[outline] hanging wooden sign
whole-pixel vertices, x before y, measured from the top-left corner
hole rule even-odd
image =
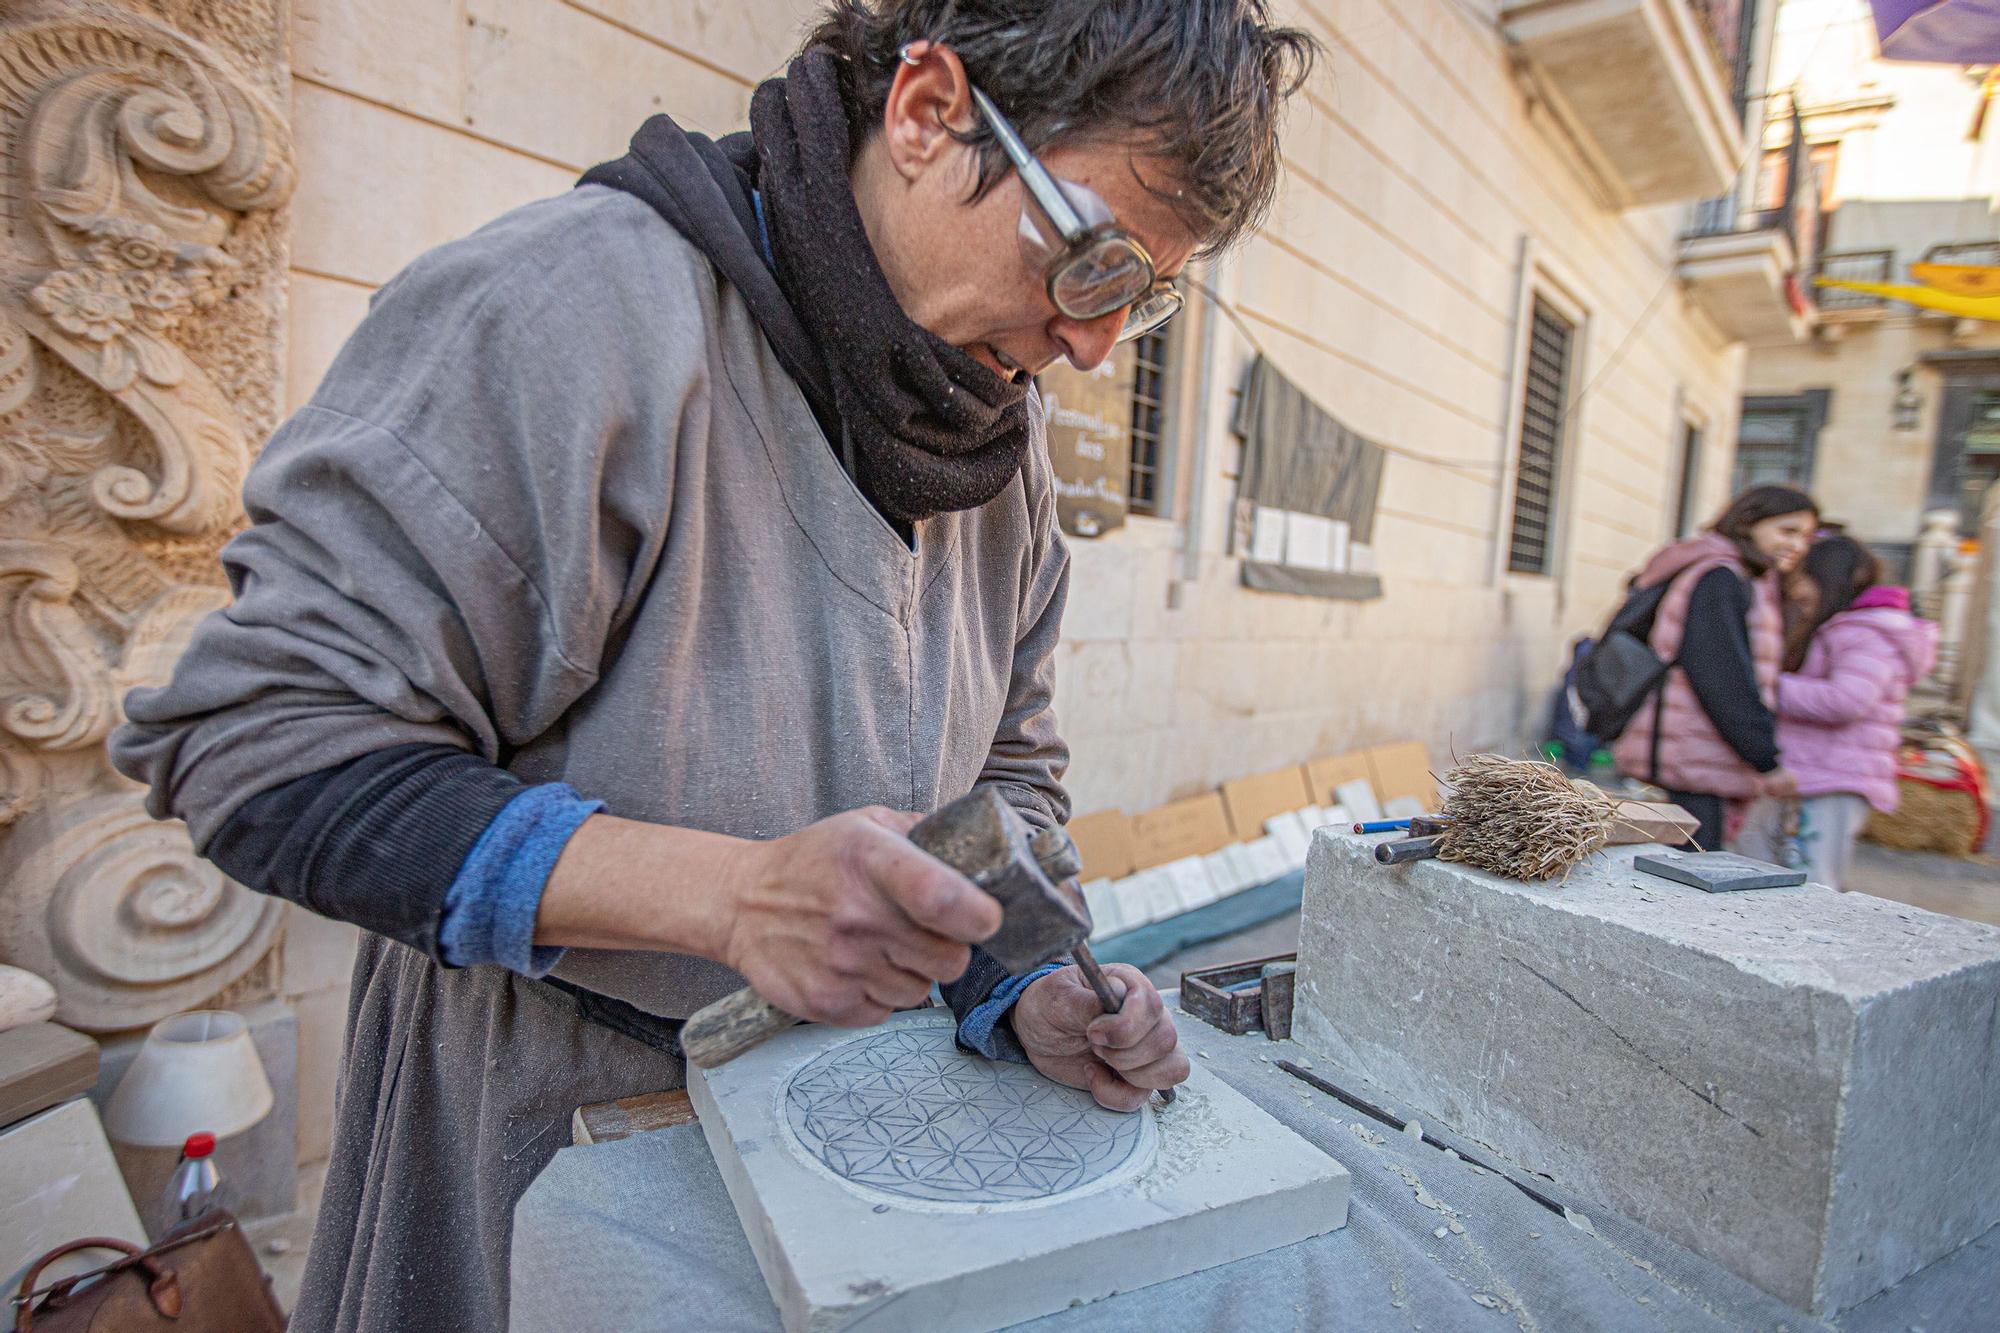
[[[1135,358],[1130,344],[1123,344],[1101,365],[1087,374],[1063,365],[1046,370],[1037,378],[1046,415],[1049,452],[1056,482],[1058,523],[1072,537],[1099,537],[1125,524],[1130,452],[1129,432]]]

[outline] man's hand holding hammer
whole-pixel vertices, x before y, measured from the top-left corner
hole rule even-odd
[[[537,944],[682,952],[722,962],[739,972],[770,1003],[799,1018],[846,1027],[873,1026],[894,1010],[921,1004],[933,983],[957,980],[970,962],[970,945],[991,937],[1003,922],[1000,904],[965,877],[908,840],[919,814],[870,807],[830,817],[783,838],[760,842],[597,815],[587,820],[566,846],[544,893],[535,931]],[[1175,1029],[1155,988],[1136,970],[1116,964],[1107,971],[1126,994],[1120,1012],[1108,1015],[1073,965],[1048,974],[1029,985],[1011,1014],[1015,1034],[1035,1068],[1054,1081],[1087,1090],[1107,1109],[1136,1110],[1151,1092],[1185,1080],[1189,1064],[1177,1049]]]

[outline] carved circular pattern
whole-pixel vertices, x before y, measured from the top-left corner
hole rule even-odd
[[[1026,1065],[987,1061],[956,1049],[949,1025],[895,1027],[839,1044],[800,1067],[785,1086],[784,1119],[804,1152],[838,1178],[865,1191],[936,1204],[985,1205],[1048,1201],[1104,1180],[1138,1159],[1153,1137],[1150,1113],[1122,1114],[1099,1107],[1087,1093],[1054,1083]]]

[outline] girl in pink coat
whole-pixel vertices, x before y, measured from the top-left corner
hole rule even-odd
[[[1779,580],[1800,564],[1819,522],[1812,497],[1792,487],[1763,484],[1738,495],[1709,531],[1661,549],[1633,582],[1634,591],[1666,584],[1647,641],[1659,658],[1673,664],[1657,697],[1641,706],[1612,746],[1620,771],[1654,783],[1700,822],[1694,839],[1702,850],[1721,850],[1731,817],[1741,815],[1755,796],[1791,794],[1790,775],[1779,762],[1774,713],[1784,640]]]
[[[1842,888],[1859,832],[1873,809],[1891,813],[1897,806],[1896,761],[1904,703],[1910,690],[1935,664],[1937,627],[1910,614],[1908,590],[1882,584],[1879,560],[1857,541],[1839,535],[1815,542],[1801,569],[1815,603],[1796,636],[1778,690],[1778,742],[1782,761],[1797,781],[1799,801],[1761,800],[1747,818],[1737,849],[1764,860],[1790,860],[1806,869],[1812,881]],[[1796,816],[1796,852],[1786,846],[1792,817]]]

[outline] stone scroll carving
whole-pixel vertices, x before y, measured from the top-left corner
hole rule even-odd
[[[135,1027],[211,997],[254,965],[272,945],[280,905],[231,883],[194,855],[183,826],[150,821],[137,789],[110,769],[102,748],[129,687],[163,682],[198,619],[228,600],[216,552],[243,521],[237,495],[252,449],[274,423],[279,401],[285,206],[294,179],[288,129],[281,116],[285,79],[282,0],[162,0],[150,5],[66,1],[7,5],[0,15],[0,824],[0,960],[41,973],[57,985],[60,1021],[96,1031]]]

